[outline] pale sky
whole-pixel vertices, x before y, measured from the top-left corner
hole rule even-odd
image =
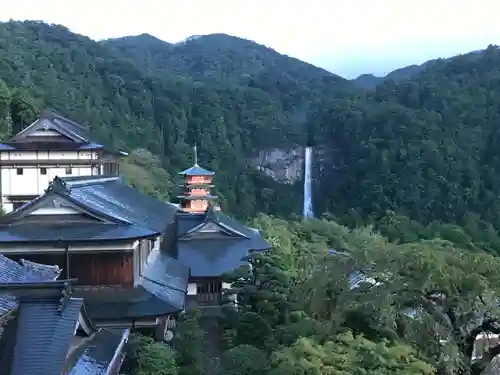
[[[397,68],[439,57],[446,57],[473,50],[486,48],[488,44],[500,44],[500,0],[254,0],[120,0],[4,0],[0,6],[0,21],[30,19],[65,25],[74,32],[98,39],[148,33],[169,42],[178,42],[192,35],[215,33],[224,33],[250,39],[273,48],[278,51],[311,63],[348,78],[352,78],[362,73],[385,74]]]

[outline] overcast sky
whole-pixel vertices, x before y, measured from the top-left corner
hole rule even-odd
[[[73,31],[97,39],[147,33],[169,42],[178,42],[192,35],[215,33],[224,33],[250,39],[273,48],[280,52],[299,58],[349,78],[365,73],[383,75],[396,68],[438,57],[447,57],[463,52],[484,48],[489,44],[500,44],[500,0],[376,0],[176,0],[9,0],[4,0],[0,6],[0,21],[15,19],[19,20],[32,19],[65,25]]]

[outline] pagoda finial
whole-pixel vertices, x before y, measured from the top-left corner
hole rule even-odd
[[[193,149],[194,155],[194,165],[197,166],[198,166],[197,150],[197,146],[195,142]]]

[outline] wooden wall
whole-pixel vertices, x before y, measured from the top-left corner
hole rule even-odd
[[[133,286],[133,252],[105,252],[107,253],[73,254],[70,255],[70,272],[71,276],[78,279],[77,285],[116,285]]]
[[[78,278],[77,285],[116,285],[133,286],[133,252],[102,252],[100,253],[70,253],[69,258],[69,278]],[[25,259],[39,263],[51,265],[57,265],[63,270],[59,279],[67,278],[66,261],[65,253],[58,253],[56,254],[34,254],[8,255],[9,258],[18,261],[21,259]]]

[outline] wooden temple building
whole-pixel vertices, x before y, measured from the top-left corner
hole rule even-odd
[[[167,319],[184,309],[189,269],[167,254],[163,247],[170,246],[168,236],[163,241],[164,233],[173,230],[177,209],[175,205],[159,201],[127,186],[117,177],[88,176],[65,178],[56,177],[44,194],[0,219],[0,253],[14,260],[25,259],[40,263],[58,265],[65,279],[76,279],[73,289],[73,294],[84,299],[88,315],[98,327],[121,327],[158,329],[158,334],[165,333]]]
[[[117,375],[123,361],[125,344],[128,338],[129,330],[114,331],[98,330],[90,324],[91,332],[83,332],[79,324],[81,317],[85,312],[82,298],[74,298],[71,293],[71,280],[57,280],[61,271],[59,267],[33,263],[28,261],[18,263],[0,255],[0,375],[23,375],[27,374],[48,375],[63,375],[104,374]]]
[[[113,150],[92,140],[87,127],[62,116],[53,110],[44,110],[39,118],[33,123],[7,140],[0,144],[0,186],[1,204],[4,211],[9,212],[42,194],[56,176],[65,177],[95,175],[118,176],[119,172],[119,159],[127,153]]]
[[[214,172],[199,166],[197,160],[197,151],[195,146],[194,153],[194,166],[179,173],[182,177],[184,193],[178,197],[180,201],[179,210],[176,214],[176,242],[168,249],[168,253],[190,269],[187,304],[189,308],[196,306],[200,308],[219,306],[223,292],[231,286],[223,282],[224,275],[244,264],[250,252],[267,250],[271,247],[262,237],[257,230],[246,226],[223,213],[215,202],[217,197],[212,194]]]
[[[46,111],[36,122],[0,146],[0,164],[3,207],[8,213],[0,218],[0,274],[2,258],[9,267],[27,275],[0,281],[0,321],[6,321],[3,331],[11,334],[0,339],[0,355],[12,355],[12,363],[1,375],[17,375],[29,373],[79,375],[78,365],[92,367],[92,356],[103,356],[109,359],[110,370],[105,374],[115,374],[129,330],[140,330],[154,333],[157,339],[169,341],[174,333],[177,316],[194,307],[209,312],[220,305],[224,290],[231,286],[223,282],[225,274],[244,264],[249,252],[266,250],[270,247],[257,230],[248,227],[221,212],[212,193],[214,172],[198,166],[196,148],[194,155],[194,165],[182,172],[184,193],[179,196],[180,204],[173,204],[152,198],[126,185],[118,175],[120,154],[110,152],[101,145],[92,143],[84,127],[51,111]],[[54,366],[46,372],[31,372],[19,365],[12,349],[17,347],[12,340],[22,340],[25,323],[32,329],[35,321],[40,327],[57,327],[63,337],[56,361],[49,342],[42,341],[48,350],[39,349],[33,356],[54,356]],[[42,307],[52,315],[51,321],[26,320],[23,311]],[[28,193],[17,186],[30,184],[37,187]],[[33,174],[33,179],[20,181],[11,178]],[[37,278],[40,270],[46,272]]]

